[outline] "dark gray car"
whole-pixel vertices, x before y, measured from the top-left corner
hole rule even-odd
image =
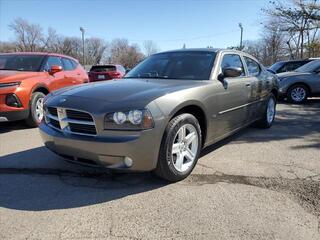
[[[287,100],[293,103],[302,103],[306,101],[308,97],[316,96],[320,96],[320,60],[314,60],[311,62],[306,64],[292,72],[278,74],[279,82],[279,94],[281,98],[287,98]]]
[[[278,92],[277,81],[275,75],[271,74],[250,55],[233,50],[193,49],[187,50],[183,49],[152,55],[129,72],[124,79],[98,83],[93,83],[58,91],[47,96],[44,103],[45,115],[45,120],[40,126],[40,131],[46,146],[54,152],[74,162],[116,169],[138,171],[149,171],[153,170],[160,176],[170,181],[178,181],[189,175],[195,166],[202,148],[218,141],[230,135],[249,124],[256,122],[263,128],[268,128],[272,125],[275,115],[275,109]]]

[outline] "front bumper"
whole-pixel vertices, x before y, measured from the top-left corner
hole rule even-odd
[[[136,132],[126,136],[105,136],[101,137],[83,136],[61,132],[51,128],[44,123],[39,126],[42,139],[46,147],[57,154],[77,163],[108,168],[137,171],[148,171],[153,170],[156,166],[158,157],[158,153],[160,144],[154,129]],[[133,163],[131,167],[127,166],[125,163],[126,156],[132,159]]]
[[[29,114],[29,109],[26,110],[22,109],[17,111],[13,111],[1,112],[0,110],[0,122],[14,121],[21,120],[28,118]]]

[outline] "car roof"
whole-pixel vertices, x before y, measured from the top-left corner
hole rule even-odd
[[[65,55],[56,53],[42,52],[13,52],[9,53],[1,53],[0,55],[36,55],[45,56],[49,56],[64,57],[72,59],[78,62],[78,60],[72,57]]]
[[[299,62],[309,62],[314,60],[312,59],[302,59],[298,60],[287,60],[275,62],[278,63],[284,63]]]

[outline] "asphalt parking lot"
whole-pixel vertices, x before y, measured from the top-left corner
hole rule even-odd
[[[180,183],[170,184],[158,179],[149,173],[123,174],[112,174],[67,163],[44,148],[37,129],[28,129],[21,123],[1,123],[0,128],[0,239],[246,239],[304,239],[320,240],[320,99],[312,99],[305,105],[278,104],[276,121],[271,129],[263,130],[251,127],[240,132],[234,136],[204,150],[197,166],[190,177]]]

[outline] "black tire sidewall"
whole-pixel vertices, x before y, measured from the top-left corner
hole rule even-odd
[[[276,114],[276,103],[277,105],[276,97],[271,93],[267,99],[263,115],[263,117],[259,122],[258,120],[257,125],[258,127],[266,129],[271,127],[273,125]],[[269,102],[272,97],[275,103],[275,114],[274,114],[272,122],[270,123],[269,124],[267,114]]]
[[[29,117],[27,121],[29,125],[35,126],[40,124],[40,122],[39,122],[35,112],[36,107],[36,103],[40,98],[44,98],[45,96],[44,94],[40,92],[35,92],[37,93],[33,93],[30,102],[30,112]]]
[[[297,84],[299,85],[294,85],[290,87],[287,94],[287,98],[289,102],[297,104],[301,104],[306,102],[309,94],[308,88],[303,85],[301,85]],[[306,93],[306,95],[304,99],[303,100],[298,102],[292,99],[291,94],[292,90],[298,87],[299,87],[300,87],[304,89]]]
[[[181,114],[170,121],[166,129],[161,146],[159,156],[158,165],[161,164],[161,177],[173,182],[179,181],[187,177],[191,173],[195,166],[198,160],[201,151],[202,141],[201,129],[199,124],[197,120],[193,115],[189,114]],[[176,170],[173,164],[171,153],[174,140],[179,129],[186,124],[190,124],[195,127],[198,134],[198,148],[195,160],[188,170],[184,172],[180,172]]]

